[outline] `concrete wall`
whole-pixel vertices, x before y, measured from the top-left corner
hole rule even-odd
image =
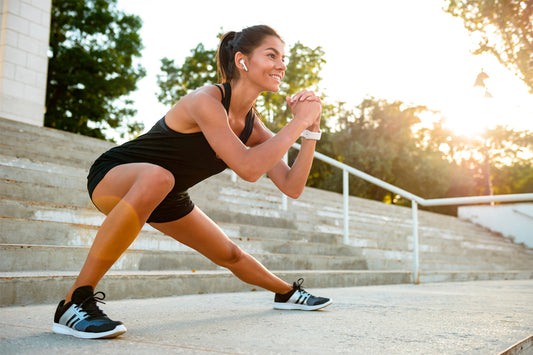
[[[521,203],[521,204],[486,206],[469,206],[459,207],[458,212],[459,218],[464,219],[498,232],[507,237],[513,237],[516,243],[523,243],[533,249],[533,203]]]
[[[49,35],[51,14],[51,0],[0,0],[0,117],[11,119],[40,126],[44,124],[45,100],[47,75]]]

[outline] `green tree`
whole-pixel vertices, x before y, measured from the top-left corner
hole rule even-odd
[[[116,0],[54,0],[52,6],[45,122],[46,126],[105,139],[104,130],[108,128],[116,129],[122,127],[124,134],[134,135],[143,129],[142,123],[129,121],[129,117],[135,114],[131,101],[123,98],[135,89],[138,80],[145,76],[145,71],[141,66],[134,63],[134,59],[141,56],[142,42],[138,32],[143,24],[139,17],[126,14],[116,8]]]
[[[427,109],[421,106],[415,107],[406,107],[400,102],[390,102],[370,98],[364,100],[357,108],[357,112],[345,108],[341,103],[335,111],[339,114],[335,131],[326,134],[326,138],[320,141],[318,150],[344,163],[380,179],[424,197],[442,197],[448,189],[448,177],[444,171],[448,163],[438,150],[423,149],[420,143],[424,137],[415,134],[415,127],[420,121],[419,114]],[[353,195],[392,203],[405,204],[398,196],[353,176],[350,180],[350,191]],[[340,170],[330,170],[314,163],[310,185],[340,191],[342,178]],[[315,169],[319,169],[318,175]]]
[[[176,66],[175,61],[167,58],[161,59],[161,65],[160,69],[163,73],[157,75],[157,82],[161,91],[157,96],[158,101],[166,105],[172,105],[189,92],[205,85],[217,83],[217,71],[216,50],[206,50],[203,44],[199,43],[196,48],[191,50],[191,55],[186,57],[182,67]]]
[[[486,131],[482,139],[457,136],[445,128],[444,119],[435,122],[432,127],[421,126],[419,117],[428,110],[424,106],[408,107],[399,102],[392,102],[370,98],[365,100],[355,109],[350,109],[343,103],[337,103],[331,114],[336,118],[332,131],[327,130],[318,144],[318,151],[367,173],[425,198],[432,198],[483,195],[488,193],[487,177],[490,177],[494,193],[511,193],[532,192],[533,165],[530,153],[533,147],[533,135],[527,131],[515,131],[505,127],[499,127]],[[307,185],[339,192],[342,188],[342,171],[315,160]],[[398,196],[356,177],[350,177],[350,194],[385,202],[405,205],[409,203]],[[456,206],[426,208],[439,213],[456,214]]]
[[[529,193],[533,192],[533,163],[531,159],[527,160],[526,159],[509,166],[503,166],[493,170],[492,176],[495,195],[496,194],[525,193]]]
[[[446,0],[447,6],[444,11],[463,19],[466,29],[480,38],[475,54],[487,52],[495,56],[500,62],[518,75],[528,86],[533,94],[533,0]]]
[[[434,146],[440,146],[440,152],[449,164],[445,168],[451,177],[449,189],[443,197],[452,197],[463,196],[495,194],[521,193],[533,191],[530,179],[533,174],[532,154],[533,148],[533,135],[528,131],[519,131],[503,126],[499,126],[487,130],[477,137],[456,136],[441,127],[429,131],[429,142],[435,142]]]

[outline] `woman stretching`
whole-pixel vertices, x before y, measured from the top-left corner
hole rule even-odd
[[[329,305],[332,300],[310,295],[296,281],[292,286],[274,275],[251,256],[243,251],[225,235],[223,231],[190,200],[187,189],[210,176],[221,172],[228,167],[246,181],[257,181],[265,172],[281,191],[292,198],[297,198],[303,191],[312,163],[316,140],[320,138],[319,128],[322,102],[310,91],[303,91],[286,100],[294,118],[275,136],[254,114],[253,105],[263,91],[278,92],[286,67],[284,63],[284,43],[276,32],[268,26],[253,26],[238,32],[230,32],[223,36],[217,54],[219,74],[223,84],[203,87],[185,96],[147,133],[101,155],[91,167],[88,177],[89,194],[96,207],[107,216],[97,233],[87,258],[74,284],[56,310],[53,327],[54,332],[84,338],[106,338],[118,336],[127,330],[122,323],[108,318],[97,306],[105,294],[93,291],[99,281],[134,240],[146,222],[163,233],[196,250],[217,264],[228,269],[243,281],[274,292],[274,309],[316,310]],[[281,159],[301,134],[303,138],[301,149],[291,168]]]

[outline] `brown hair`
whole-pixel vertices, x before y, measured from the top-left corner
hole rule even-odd
[[[265,25],[258,25],[256,26],[248,27],[239,32],[232,31],[227,33],[222,36],[217,54],[218,77],[220,82],[228,82],[235,78],[238,78],[238,71],[235,70],[235,65],[234,61],[235,55],[238,52],[248,55],[263,42],[264,38],[270,36],[274,36],[283,41],[276,31],[270,27]]]

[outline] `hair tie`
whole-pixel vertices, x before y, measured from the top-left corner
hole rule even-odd
[[[233,50],[234,48],[234,41],[233,39],[229,41],[228,42],[227,44],[229,49]]]

